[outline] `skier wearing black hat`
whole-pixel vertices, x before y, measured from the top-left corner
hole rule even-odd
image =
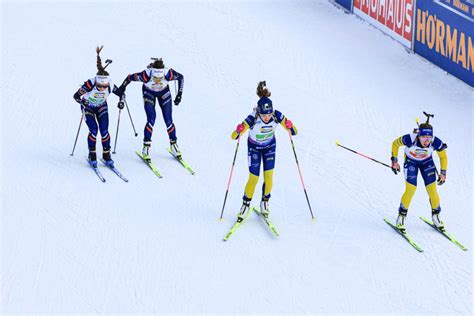
[[[273,105],[270,97],[271,93],[266,86],[265,80],[258,83],[257,92],[258,98],[257,106],[254,110],[245,120],[238,124],[232,135],[232,139],[238,139],[249,129],[248,147],[249,178],[245,188],[242,207],[238,215],[237,221],[241,222],[248,216],[250,204],[259,176],[261,163],[263,160],[264,180],[262,191],[262,198],[260,208],[263,216],[268,217],[269,213],[269,207],[268,203],[271,195],[273,172],[275,164],[276,140],[274,135],[276,127],[280,124],[293,135],[297,135],[297,130],[293,123],[280,112],[273,109]]]

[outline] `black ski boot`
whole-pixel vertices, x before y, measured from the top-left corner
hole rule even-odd
[[[97,158],[96,151],[94,150],[89,150],[88,160],[90,165],[94,168],[97,168]]]
[[[103,158],[105,162],[106,165],[113,168],[114,162],[111,157],[110,148],[108,149],[104,149],[103,154]]]

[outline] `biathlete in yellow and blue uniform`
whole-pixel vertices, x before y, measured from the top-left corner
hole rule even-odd
[[[258,84],[257,90],[257,94],[260,98],[255,109],[244,121],[237,125],[236,129],[232,133],[232,139],[236,140],[249,130],[248,145],[249,178],[245,188],[242,207],[238,215],[237,221],[241,222],[248,216],[248,212],[254,193],[259,177],[261,165],[263,161],[264,181],[262,191],[262,198],[260,206],[261,211],[264,216],[268,217],[269,211],[269,200],[271,196],[273,172],[275,165],[276,144],[275,131],[277,126],[281,125],[293,135],[297,135],[297,130],[290,120],[285,117],[281,112],[273,109],[273,105],[270,97],[271,93],[266,86],[265,80]]]
[[[418,171],[421,173],[427,191],[429,196],[432,212],[433,223],[440,229],[444,230],[444,225],[438,216],[441,211],[440,200],[436,186],[436,178],[437,170],[432,157],[433,152],[436,150],[440,159],[441,169],[438,180],[438,184],[441,185],[446,181],[446,175],[448,160],[446,152],[447,145],[438,138],[433,136],[433,128],[429,123],[429,115],[427,121],[419,126],[418,133],[407,134],[398,138],[393,141],[391,154],[392,166],[392,171],[396,174],[401,170],[397,159],[400,146],[405,146],[405,160],[404,164],[405,184],[406,188],[401,200],[400,206],[398,211],[399,213],[396,224],[399,229],[404,230],[404,222],[412,198],[416,190]]]

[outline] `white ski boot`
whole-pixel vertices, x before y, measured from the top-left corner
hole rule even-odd
[[[396,227],[403,233],[407,232],[404,226],[404,222],[407,215],[408,210],[406,209],[401,205],[400,204],[399,211],[398,209],[399,214],[396,221]]]
[[[170,147],[172,155],[179,159],[180,157],[181,159],[181,153],[178,146],[176,141],[170,141]]]
[[[143,145],[142,154],[145,160],[151,160],[150,155],[149,157],[149,152],[151,145],[151,141],[145,141]]]
[[[261,213],[264,217],[268,218],[270,212],[269,207],[269,197],[271,196],[264,196],[266,195],[262,196],[262,199],[260,203],[260,209]]]
[[[445,229],[444,223],[443,223],[439,217],[439,211],[437,210],[433,210],[432,215],[432,219],[433,223],[440,231],[444,231]]]
[[[244,196],[242,205],[239,213],[237,218],[237,222],[242,222],[247,218],[249,214],[250,202],[251,200]]]

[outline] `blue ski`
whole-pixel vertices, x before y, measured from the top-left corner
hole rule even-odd
[[[120,178],[125,182],[126,182],[130,181],[124,176],[121,173],[114,165],[110,165],[112,166],[106,164],[105,160],[101,159],[101,160],[104,164],[106,166],[112,171]]]
[[[103,176],[99,170],[97,166],[94,167],[91,162],[92,161],[89,161],[86,157],[86,160],[91,168],[93,169],[96,174],[102,182],[106,182],[105,178]]]

